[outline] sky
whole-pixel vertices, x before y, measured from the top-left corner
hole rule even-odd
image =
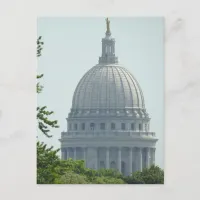
[[[38,74],[44,74],[44,78],[40,81],[44,88],[42,93],[38,95],[38,106],[46,105],[49,109],[55,112],[52,118],[58,120],[60,128],[51,130],[53,138],[46,138],[40,132],[38,135],[39,140],[44,142],[51,146],[52,145],[56,148],[60,148],[59,138],[61,137],[61,132],[67,130],[67,123],[66,119],[71,107],[73,94],[78,83],[81,78],[87,71],[98,63],[98,59],[101,54],[101,39],[105,36],[106,28],[105,18],[92,18],[75,17],[71,18],[67,17],[44,17],[38,18],[37,31],[38,36],[42,36],[42,40],[44,44],[42,55],[38,60]],[[156,145],[156,164],[164,169],[164,77],[164,19],[160,17],[139,17],[121,18],[109,17],[111,32],[116,41],[115,49],[115,53],[118,58],[120,63],[132,73],[139,83],[143,91],[145,102],[145,106],[151,118],[150,131],[155,132],[159,140]]]

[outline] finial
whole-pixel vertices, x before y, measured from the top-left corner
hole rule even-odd
[[[107,28],[106,33],[109,34],[110,34],[110,22],[108,18],[106,18],[106,22]]]

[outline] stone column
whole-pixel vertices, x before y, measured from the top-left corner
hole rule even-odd
[[[150,166],[150,148],[147,148],[146,151],[146,167],[149,168]]]
[[[109,154],[109,147],[107,147],[106,150],[106,168],[109,169],[110,167]]]
[[[83,158],[85,162],[85,167],[87,167],[87,147],[84,147],[83,150]]]
[[[132,147],[130,147],[129,150],[129,175],[133,174],[132,173]]]
[[[152,153],[151,155],[152,155],[151,159],[152,163],[151,161],[152,165],[155,165],[155,150],[157,149],[153,148],[151,149]]]
[[[102,42],[102,58],[105,54],[105,45],[103,41]]]
[[[76,160],[76,147],[73,148],[74,152],[74,160]]]
[[[82,150],[83,148],[83,159],[85,163],[85,167],[86,165],[86,148],[83,147]]]
[[[113,50],[113,44],[111,47],[111,54],[112,56],[114,51]]]
[[[94,148],[96,149],[96,170],[98,170],[98,147]]]
[[[138,171],[142,171],[142,148],[139,148],[138,151]]]
[[[61,159],[64,160],[65,158],[65,157],[66,151],[65,153],[65,148],[61,148]]]
[[[121,174],[121,148],[118,148],[118,159],[117,168]]]
[[[69,159],[69,154],[70,148],[66,148],[67,152],[67,159]]]

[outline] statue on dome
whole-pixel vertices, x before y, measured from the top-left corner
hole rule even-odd
[[[110,22],[107,17],[106,19],[107,31],[105,32],[110,33]]]

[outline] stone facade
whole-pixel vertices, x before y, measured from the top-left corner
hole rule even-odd
[[[129,175],[133,172],[137,170],[141,171],[144,167],[148,167],[155,163],[155,147],[157,140],[155,133],[150,131],[150,118],[145,107],[143,94],[139,84],[130,72],[118,63],[118,59],[115,55],[115,41],[111,36],[110,29],[106,31],[105,38],[102,39],[102,55],[99,59],[99,63],[90,69],[83,77],[78,84],[73,96],[72,107],[67,119],[67,131],[61,133],[61,158],[64,159],[72,158],[85,160],[86,167],[95,169],[106,168],[112,168],[117,169],[125,175]]]

